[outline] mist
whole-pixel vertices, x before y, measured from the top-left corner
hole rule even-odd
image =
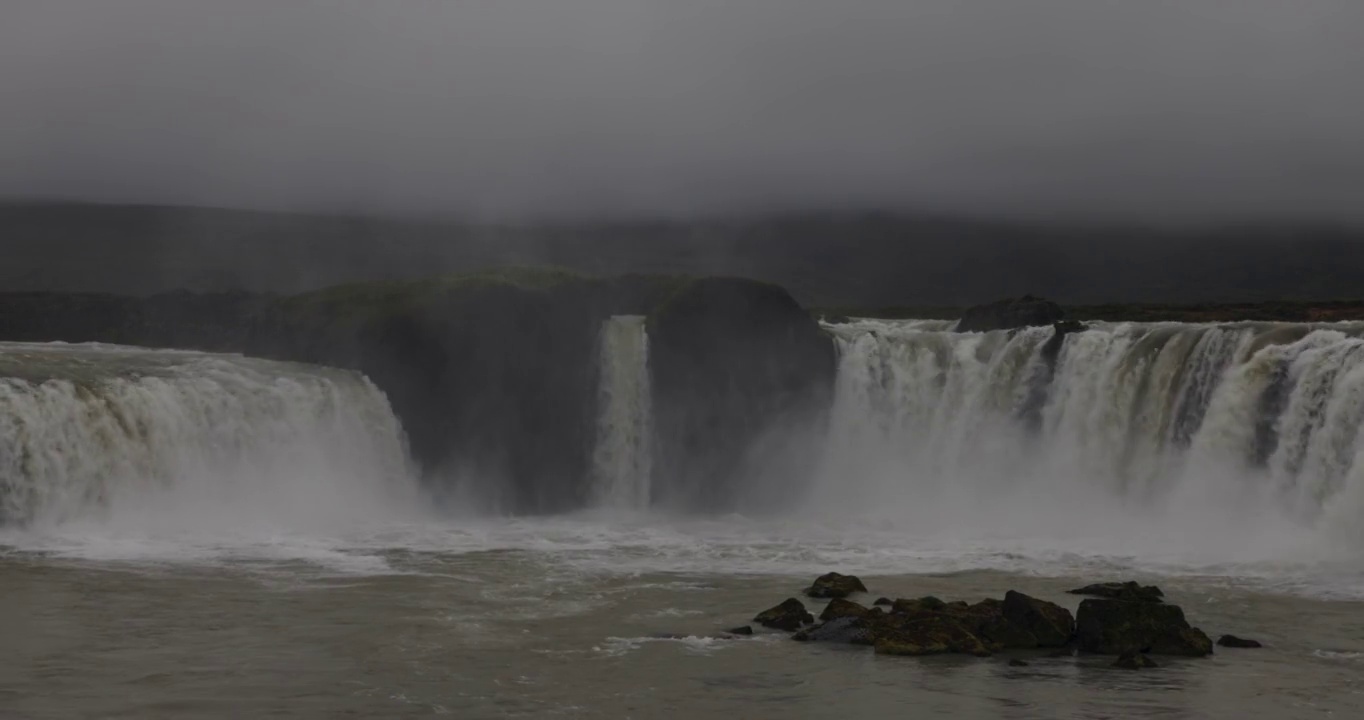
[[[0,29],[0,196],[511,219],[596,216],[692,216],[811,209],[869,208],[1075,219],[1201,220],[1279,218],[1364,222],[1364,97],[1356,89],[1364,64],[1364,6],[1351,0],[1211,2],[902,2],[580,0],[545,2],[233,2],[17,0],[7,3]]]

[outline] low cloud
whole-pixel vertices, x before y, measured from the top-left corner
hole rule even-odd
[[[863,207],[1078,218],[1119,217],[1153,221],[1278,216],[1364,222],[1364,4],[1354,0],[1186,0],[948,1],[698,0],[350,1],[12,0],[0,25],[0,195],[355,211],[514,217],[554,215],[690,215],[792,209]]]

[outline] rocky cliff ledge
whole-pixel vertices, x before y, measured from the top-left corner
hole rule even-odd
[[[598,393],[598,333],[610,315],[647,315],[659,440],[656,495],[687,506],[725,502],[735,474],[771,461],[754,448],[773,428],[809,424],[824,411],[834,375],[834,347],[809,314],[780,287],[739,279],[638,276],[592,278],[561,271],[514,269],[420,280],[343,285],[297,296],[168,294],[142,298],[88,294],[0,293],[0,340],[102,342],[234,352],[356,369],[368,375],[388,396],[407,433],[413,454],[433,486],[470,482],[483,501],[507,512],[555,512],[582,506],[595,431]]]

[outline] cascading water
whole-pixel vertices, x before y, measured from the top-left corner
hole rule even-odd
[[[50,526],[77,521],[125,521],[134,526],[179,523],[187,528],[265,524],[290,528],[326,523],[338,515],[359,516],[414,490],[401,429],[382,394],[362,376],[346,371],[223,355],[92,345],[41,345],[0,343],[0,524]]]
[[[650,482],[652,470],[652,447],[651,396],[648,363],[648,341],[644,316],[614,316],[604,322],[600,333],[598,423],[590,484],[593,504],[598,507],[629,509],[646,509],[650,501]]]
[[[814,500],[821,507],[876,508],[924,528],[967,524],[989,532],[1051,533],[1059,526],[1089,524],[1096,536],[1125,537],[1117,528],[1125,524],[1172,546],[1214,544],[1255,556],[1254,541],[1273,542],[1271,527],[1287,523],[1317,532],[1355,526],[1364,500],[1364,325],[1205,324],[1096,324],[1065,337],[1053,364],[1042,349],[1054,334],[1050,327],[983,333],[954,333],[941,323],[865,321],[825,326],[839,344],[840,358],[828,450]],[[1221,526],[1238,529],[1210,539]]]

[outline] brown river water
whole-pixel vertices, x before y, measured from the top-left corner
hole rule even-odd
[[[1040,563],[1008,553],[963,554],[959,562],[1000,569],[955,569],[932,552],[905,547],[876,551],[853,542],[804,544],[789,532],[742,519],[620,524],[590,519],[471,521],[476,530],[435,526],[369,533],[361,542],[282,536],[243,542],[166,542],[104,536],[0,535],[0,717],[39,720],[75,718],[395,718],[441,716],[465,718],[659,718],[682,717],[789,718],[906,717],[1020,718],[1364,718],[1364,602],[1315,598],[1259,578],[1173,573],[1154,575],[1098,559]],[[1080,598],[1062,592],[1084,581],[1131,577],[1157,582],[1210,636],[1231,633],[1263,640],[1263,650],[1223,650],[1208,659],[1163,659],[1159,669],[1137,672],[1112,669],[1112,658],[1017,654],[987,658],[882,658],[861,647],[801,644],[762,629],[751,639],[714,637],[803,588],[819,569],[857,569],[875,594],[974,600],[1016,589],[1075,608]],[[923,567],[921,572],[876,573],[875,567]],[[1010,656],[1028,660],[1028,667],[1009,667]]]

